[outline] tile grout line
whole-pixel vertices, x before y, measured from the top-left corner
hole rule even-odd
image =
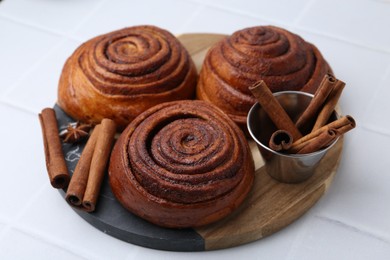
[[[264,20],[273,23],[277,24],[281,24],[286,27],[292,27],[306,32],[340,41],[345,43],[375,51],[390,54],[390,50],[375,47],[367,45],[363,45],[345,38],[335,36],[324,33],[320,33],[316,31],[311,30],[299,25],[299,22],[302,18],[309,7],[317,0],[312,0],[307,4],[305,8],[298,17],[293,22],[291,26],[285,22],[272,19],[265,17],[260,17],[244,11],[240,11],[235,9],[211,3],[203,3],[193,0],[187,0],[187,1],[198,5],[210,7],[218,9],[243,16],[246,16],[251,18]],[[7,15],[3,13],[0,13],[0,17],[4,18],[22,25],[31,27],[42,31],[60,36],[63,36],[73,40],[80,41],[84,41],[73,34],[108,0],[103,0],[98,4],[97,4],[92,12],[69,32],[68,33],[64,33],[50,29],[51,28],[44,27],[37,24],[32,25],[21,19],[16,18],[12,16]]]
[[[293,260],[297,258],[294,255],[304,240],[304,237],[306,233],[307,235],[308,225],[304,225],[309,221],[310,221],[311,216],[305,216],[303,220],[302,229],[299,231],[297,233],[291,245],[288,250],[286,257],[287,260]]]
[[[390,133],[387,131],[385,131],[389,129],[382,128],[378,129],[379,128],[373,128],[369,126],[363,125],[362,124],[361,128],[366,130],[367,131],[372,132],[377,134],[382,135],[386,137],[390,137]]]
[[[1,97],[0,100],[0,104],[6,106],[11,107],[9,108],[15,109],[21,112],[26,113],[30,115],[34,115],[37,116],[37,114],[36,112],[29,109],[25,107],[17,105],[13,103],[7,101],[5,97]]]
[[[302,26],[297,25],[293,27],[302,31],[310,33],[316,35],[328,38],[344,43],[355,46],[356,47],[363,48],[372,51],[388,54],[390,54],[390,50],[389,50],[378,48],[371,46],[360,44],[356,42],[349,40],[348,39],[324,33],[319,33],[321,32],[311,30],[306,28]]]
[[[3,18],[8,20],[19,25],[20,25],[35,29],[40,31],[58,36],[66,36],[66,34],[60,32],[37,24],[33,24],[29,23],[22,19],[12,16],[2,13],[0,13],[0,18]]]
[[[73,35],[80,27],[84,23],[102,6],[105,1],[102,0],[87,17],[68,33],[63,33],[44,27],[37,25],[32,25],[22,20],[2,14],[0,16],[13,22],[25,26],[29,27],[61,37],[60,41],[41,57],[13,84],[5,91],[0,99],[0,103],[4,104],[30,114],[34,114],[36,113],[27,108],[13,104],[6,100],[7,95],[30,73],[38,66],[64,42],[66,38],[78,41],[83,41]],[[56,246],[73,254],[76,254],[87,259],[91,258],[93,256],[85,252],[81,252],[80,248],[75,248],[70,245],[62,246],[59,240],[53,241],[53,238],[40,233],[35,230],[31,230],[22,225],[18,224],[18,220],[24,215],[26,211],[42,192],[46,189],[47,185],[46,184],[33,195],[25,206],[17,215],[13,221],[7,221],[0,233],[0,240],[13,228],[19,231],[42,241]]]
[[[302,18],[298,18],[298,20],[293,22],[291,25],[286,22],[265,17],[260,17],[244,11],[240,11],[235,9],[212,3],[204,3],[205,6],[215,8],[224,11],[232,13],[243,16],[245,16],[256,19],[264,20],[270,23],[279,24],[286,28],[293,28],[301,30],[312,34],[321,36],[325,37],[355,46],[378,52],[387,53],[385,54],[390,54],[390,50],[378,48],[372,46],[360,44],[356,42],[340,37],[324,33],[319,33],[321,32],[311,30],[299,25],[299,20]],[[188,0],[189,2],[198,3],[197,1],[192,0]],[[303,18],[303,16],[306,11],[301,14]],[[310,7],[310,3],[308,3],[308,8]],[[314,1],[316,0],[311,0]]]
[[[1,224],[0,229],[0,235],[2,232],[4,227],[5,228],[11,220],[9,218],[2,216],[0,216],[0,226]]]
[[[230,13],[236,14],[242,16],[246,16],[251,18],[258,19],[262,20],[269,21],[276,24],[284,24],[284,23],[273,19],[261,17],[256,16],[252,14],[232,8],[224,6],[217,4],[206,2],[208,3],[203,3],[203,6],[208,7],[214,8],[223,11]],[[190,2],[199,4],[199,2],[192,0],[186,0]]]
[[[205,9],[205,5],[203,4],[198,3],[198,5],[195,10],[196,11],[192,12],[188,20],[181,25],[178,31],[179,31],[179,34],[183,34],[187,32],[184,31],[187,26],[192,23],[197,16],[198,16],[201,11]]]
[[[314,4],[314,3],[318,1],[314,0],[309,0],[305,5],[301,12],[298,15],[294,20],[292,24],[293,27],[294,25],[294,27],[298,25],[301,20],[302,20],[305,15],[310,9]]]
[[[97,11],[98,10],[107,2],[109,1],[107,0],[102,0],[97,4],[96,5],[92,10],[72,29],[71,29],[67,35],[68,37],[72,37],[78,39],[74,34],[76,32],[80,29],[80,27],[84,25]],[[83,41],[82,39],[81,41]]]
[[[46,27],[35,24],[28,23],[22,19],[15,18],[14,16],[10,16],[0,12],[0,17],[8,20],[14,23],[41,31],[42,32],[51,34],[55,36],[60,37],[58,42],[40,57],[26,70],[9,86],[5,90],[0,97],[0,103],[16,108],[25,112],[31,113],[35,114],[36,113],[27,107],[16,105],[12,103],[7,100],[7,96],[22,82],[25,77],[32,73],[32,71],[42,64],[43,61],[48,57],[56,50],[68,39],[82,42],[82,40],[75,36],[71,33],[64,33],[57,31],[51,29]],[[84,23],[95,13],[97,9],[101,7],[106,0],[102,0],[86,18],[76,26],[73,31],[75,31]]]
[[[304,220],[305,222],[309,221],[313,221],[313,219],[317,219],[338,227],[364,236],[390,245],[390,241],[387,239],[368,231],[363,230],[357,227],[332,218],[318,215],[314,215]],[[291,260],[296,259],[295,253],[299,248],[302,244],[306,235],[308,231],[308,225],[303,224],[303,228],[296,236],[289,249],[286,259]]]
[[[86,259],[91,259],[89,258],[93,257],[83,250],[80,250],[80,247],[75,247],[69,244],[64,245],[66,246],[61,246],[61,240],[50,237],[42,233],[37,230],[27,226],[19,223],[20,219],[25,215],[28,209],[38,198],[48,187],[47,183],[45,183],[30,198],[25,205],[23,209],[20,210],[17,214],[12,220],[8,220],[8,223],[4,225],[4,228],[0,232],[0,241],[5,238],[6,234],[13,229],[25,234],[33,238],[41,241],[58,247],[66,251],[77,255],[82,257]]]
[[[1,13],[0,14],[0,18],[3,18],[19,25],[31,28],[37,30],[41,32],[50,34],[59,37],[67,38],[68,39],[79,42],[83,42],[83,39],[81,39],[69,33],[62,32],[54,30],[51,29],[37,24],[32,24],[20,19]]]
[[[366,110],[362,116],[362,120],[364,123],[369,116],[368,112],[370,107],[372,107],[374,103],[382,89],[386,88],[385,87],[385,83],[387,78],[390,78],[390,61],[384,73],[382,76],[379,82],[377,87],[376,87],[373,95],[369,101]],[[373,128],[369,125],[364,125],[363,123],[362,127],[365,129],[376,132],[380,134],[384,134],[388,136],[390,135],[390,132],[387,131],[387,132],[383,129]]]
[[[76,246],[73,245],[69,243],[64,243],[64,241],[60,239],[59,239],[55,236],[50,236],[39,231],[39,230],[29,227],[21,225],[16,225],[12,227],[12,228],[26,235],[35,239],[51,245],[53,245],[59,248],[74,255],[87,259],[91,259],[97,256],[89,254],[86,250],[82,250],[82,247],[76,245]]]
[[[313,217],[320,220],[331,224],[348,230],[361,235],[383,242],[390,246],[390,242],[389,240],[385,238],[375,234],[369,231],[364,230],[355,226],[348,224],[339,220],[324,216],[316,215]]]
[[[74,40],[80,42],[84,42],[84,39],[81,38],[74,35],[75,32],[92,17],[101,6],[109,0],[101,0],[92,10],[89,14],[84,17],[80,22],[67,32],[63,32],[51,29],[47,27],[37,24],[31,24],[31,23],[24,20],[11,15],[3,14],[5,13],[0,13],[0,18],[3,18],[18,24],[39,30],[43,32],[53,34],[53,35],[65,37],[71,40]]]
[[[11,92],[29,75],[38,67],[52,54],[57,50],[58,50],[63,43],[68,39],[64,36],[59,39],[57,43],[55,44],[47,51],[36,60],[29,68],[25,70],[25,72],[18,77],[13,84],[11,84],[2,94],[2,98],[1,96],[0,101],[6,104],[21,108],[23,110],[28,111],[32,111],[27,108],[22,106],[17,106],[7,101],[7,97],[9,94]]]
[[[16,215],[17,216],[13,218],[8,221],[8,222],[0,232],[0,241],[5,238],[5,234],[11,229],[17,225],[17,221],[25,212],[28,207],[29,207],[36,197],[38,197],[45,189],[47,185],[47,184],[41,186],[35,194],[29,198],[24,206]]]
[[[290,27],[298,29],[306,32],[336,40],[359,47],[364,48],[375,51],[390,54],[390,50],[375,47],[367,45],[363,45],[345,38],[335,36],[324,33],[320,33],[316,31],[311,30],[299,25],[299,21],[301,20],[305,12],[307,7],[308,9],[315,0],[311,0],[307,5],[305,9],[294,22],[290,25],[285,22],[272,19],[265,17],[260,17],[244,11],[240,11],[230,8],[216,4],[208,3],[202,3],[192,0],[187,0],[187,1],[198,5],[210,7],[222,10],[228,12],[243,16],[246,16],[251,18],[265,20],[271,23],[280,24],[286,27]],[[28,23],[23,20],[1,13],[0,16],[4,18],[20,24],[22,25],[31,27],[49,33],[54,34],[58,36],[63,36],[73,40],[80,41],[84,41],[73,34],[95,13],[95,11],[99,8],[108,0],[102,0],[86,18],[73,29],[68,33],[64,33],[53,30],[36,24],[32,25]]]

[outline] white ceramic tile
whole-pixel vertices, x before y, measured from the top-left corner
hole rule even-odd
[[[237,1],[235,0],[187,0],[189,1],[203,4],[219,6],[229,6],[233,4]],[[244,3],[249,0],[243,0],[242,3]]]
[[[390,21],[390,1],[358,0],[347,0],[341,1],[337,0],[325,1],[319,1],[317,0],[305,13],[299,25],[321,33],[354,42],[358,44],[389,51],[390,49],[390,34],[388,33]]]
[[[0,104],[0,117],[2,121],[2,127],[0,128],[1,144],[1,148],[0,155],[2,167],[0,174],[0,197],[4,198],[1,204],[2,208],[0,214],[4,217],[13,218],[28,205],[30,201],[45,184],[49,185],[45,164],[42,139],[38,116],[21,111],[2,104]]]
[[[225,11],[221,9],[213,7],[207,6],[198,10],[191,21],[183,28],[183,32],[192,32],[197,33],[201,32],[212,33],[221,33],[230,34],[238,30],[248,27],[267,24],[267,22],[263,20],[255,18],[249,17],[229,11]]]
[[[294,1],[284,0],[272,0],[274,1],[262,0],[251,1],[245,0],[231,0],[227,1],[219,0],[216,1],[212,0],[197,0],[197,2],[203,3],[207,5],[217,6],[224,10],[227,10],[239,13],[246,16],[255,17],[261,19],[268,20],[273,23],[277,23],[290,24],[296,20],[305,11],[306,5],[310,3],[310,0],[298,0]]]
[[[136,253],[139,247],[124,242],[108,235],[97,229],[87,222],[74,212],[57,190],[48,187],[36,198],[35,202],[30,205],[25,214],[18,219],[19,227],[29,229],[33,232],[39,232],[46,237],[52,237],[58,244],[62,244],[64,248],[77,252],[81,255],[89,253],[99,257],[93,259],[123,259],[128,256]]]
[[[388,242],[372,237],[368,234],[364,233],[353,227],[344,225],[336,221],[322,218],[314,218],[308,222],[305,231],[296,242],[295,250],[292,251],[289,259],[322,259],[326,260],[339,259],[352,259],[356,260],[361,259],[390,259],[390,245]]]
[[[30,27],[15,23],[7,19],[0,17],[0,40],[1,38],[0,47],[1,45],[0,52],[0,97],[3,92],[14,84],[41,58],[45,55],[48,50],[59,41],[59,37],[55,35],[36,30]]]
[[[75,34],[77,38],[85,40],[101,34],[126,27],[148,24],[157,26],[172,32],[173,33],[181,32],[180,28],[191,16],[196,9],[198,5],[182,1],[172,0],[161,1],[155,0],[132,1],[130,5],[128,1],[115,0],[105,2],[94,14],[88,21],[79,28]]]
[[[390,188],[389,190],[390,177],[388,170],[390,167],[388,152],[386,147],[390,147],[390,136],[386,136],[368,131],[363,128],[357,128],[348,133],[345,138],[341,163],[336,176],[327,194],[319,202],[315,209],[318,215],[336,219],[354,226],[390,241],[390,207],[388,207],[387,200],[390,196]]]
[[[14,0],[10,1],[9,0],[1,2],[0,14],[22,21],[33,26],[37,26],[60,33],[65,33],[74,29],[89,16],[100,3],[103,0],[87,0],[79,1],[75,0],[59,1],[36,0],[32,1],[28,0]]]
[[[369,105],[370,101],[377,89],[381,88],[383,84],[383,79],[390,64],[390,54],[365,48],[338,40],[311,33],[306,31],[296,30],[292,31],[300,35],[307,41],[316,45],[330,65],[337,78],[347,83],[340,100],[343,114],[349,114],[355,117],[358,124],[363,123],[363,116]]]
[[[7,236],[0,239],[0,255],[2,259],[42,259],[40,260],[49,259],[65,259],[87,259],[76,254],[68,250],[64,249],[60,246],[52,244],[48,241],[41,238],[33,235],[27,234],[25,232],[14,229],[12,229],[7,232]]]
[[[80,42],[63,38],[63,41],[48,52],[47,55],[36,64],[33,69],[29,70],[20,80],[15,86],[4,94],[4,98],[9,102],[26,109],[38,113],[45,107],[49,107],[53,106],[57,99],[57,95],[58,83],[63,66],[66,60],[80,44]]]
[[[363,121],[364,126],[370,129],[383,133],[390,135],[390,121],[388,112],[390,111],[390,104],[389,100],[390,92],[390,65],[387,74],[385,78],[381,83],[380,87],[375,93],[372,99],[369,103],[369,106],[364,116],[364,123]]]

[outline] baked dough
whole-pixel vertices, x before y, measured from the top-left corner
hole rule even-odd
[[[324,76],[331,71],[329,66],[315,46],[305,41],[299,36],[284,29],[272,26],[258,26],[240,30],[225,38],[211,47],[206,56],[201,70],[197,87],[197,98],[211,103],[217,106],[230,116],[242,129],[246,130],[246,117],[249,110],[256,101],[248,88],[259,80],[264,80],[272,92],[295,90],[314,93]]]
[[[112,190],[118,201],[131,212],[159,226],[175,228],[181,228],[202,226],[216,221],[228,215],[241,204],[251,189],[254,177],[254,162],[245,136],[231,119],[220,110],[211,104],[201,101],[188,101],[170,102],[158,105],[141,114],[125,129],[116,143],[112,152],[109,167],[109,179]]]
[[[79,121],[95,124],[99,123],[103,118],[109,118],[115,121],[119,129],[123,129],[138,115],[152,106],[169,101],[194,98],[197,79],[197,74],[195,66],[189,54],[178,40],[169,32],[154,26],[135,26],[111,32],[94,38],[81,45],[68,59],[65,64],[60,78],[58,96],[58,104],[67,114]]]

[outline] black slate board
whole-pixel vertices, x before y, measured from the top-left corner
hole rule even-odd
[[[205,241],[194,229],[173,229],[163,228],[150,223],[129,212],[117,201],[112,192],[108,180],[108,173],[106,175],[102,185],[98,203],[94,212],[90,213],[74,209],[83,219],[93,226],[107,234],[127,242],[145,247],[163,250],[176,251],[205,251]],[[72,174],[85,145],[85,142],[77,144],[63,144],[63,150],[65,158],[70,174]],[[56,104],[54,108],[57,117],[60,133],[70,123],[76,122],[70,117]],[[61,195],[65,198],[65,191],[60,190]]]

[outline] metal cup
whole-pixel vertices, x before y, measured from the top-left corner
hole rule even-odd
[[[336,140],[329,146],[319,151],[307,154],[290,154],[277,152],[269,148],[268,143],[273,132],[277,130],[274,124],[257,102],[249,111],[247,119],[247,124],[248,130],[251,136],[256,143],[263,158],[265,163],[265,169],[268,174],[275,179],[281,182],[288,183],[298,183],[306,180],[313,175],[321,160],[329,150],[338,140]],[[313,95],[304,92],[294,91],[284,91],[273,94],[290,117],[294,122],[306,108],[312,99]],[[334,111],[330,121],[337,120],[337,114]]]

